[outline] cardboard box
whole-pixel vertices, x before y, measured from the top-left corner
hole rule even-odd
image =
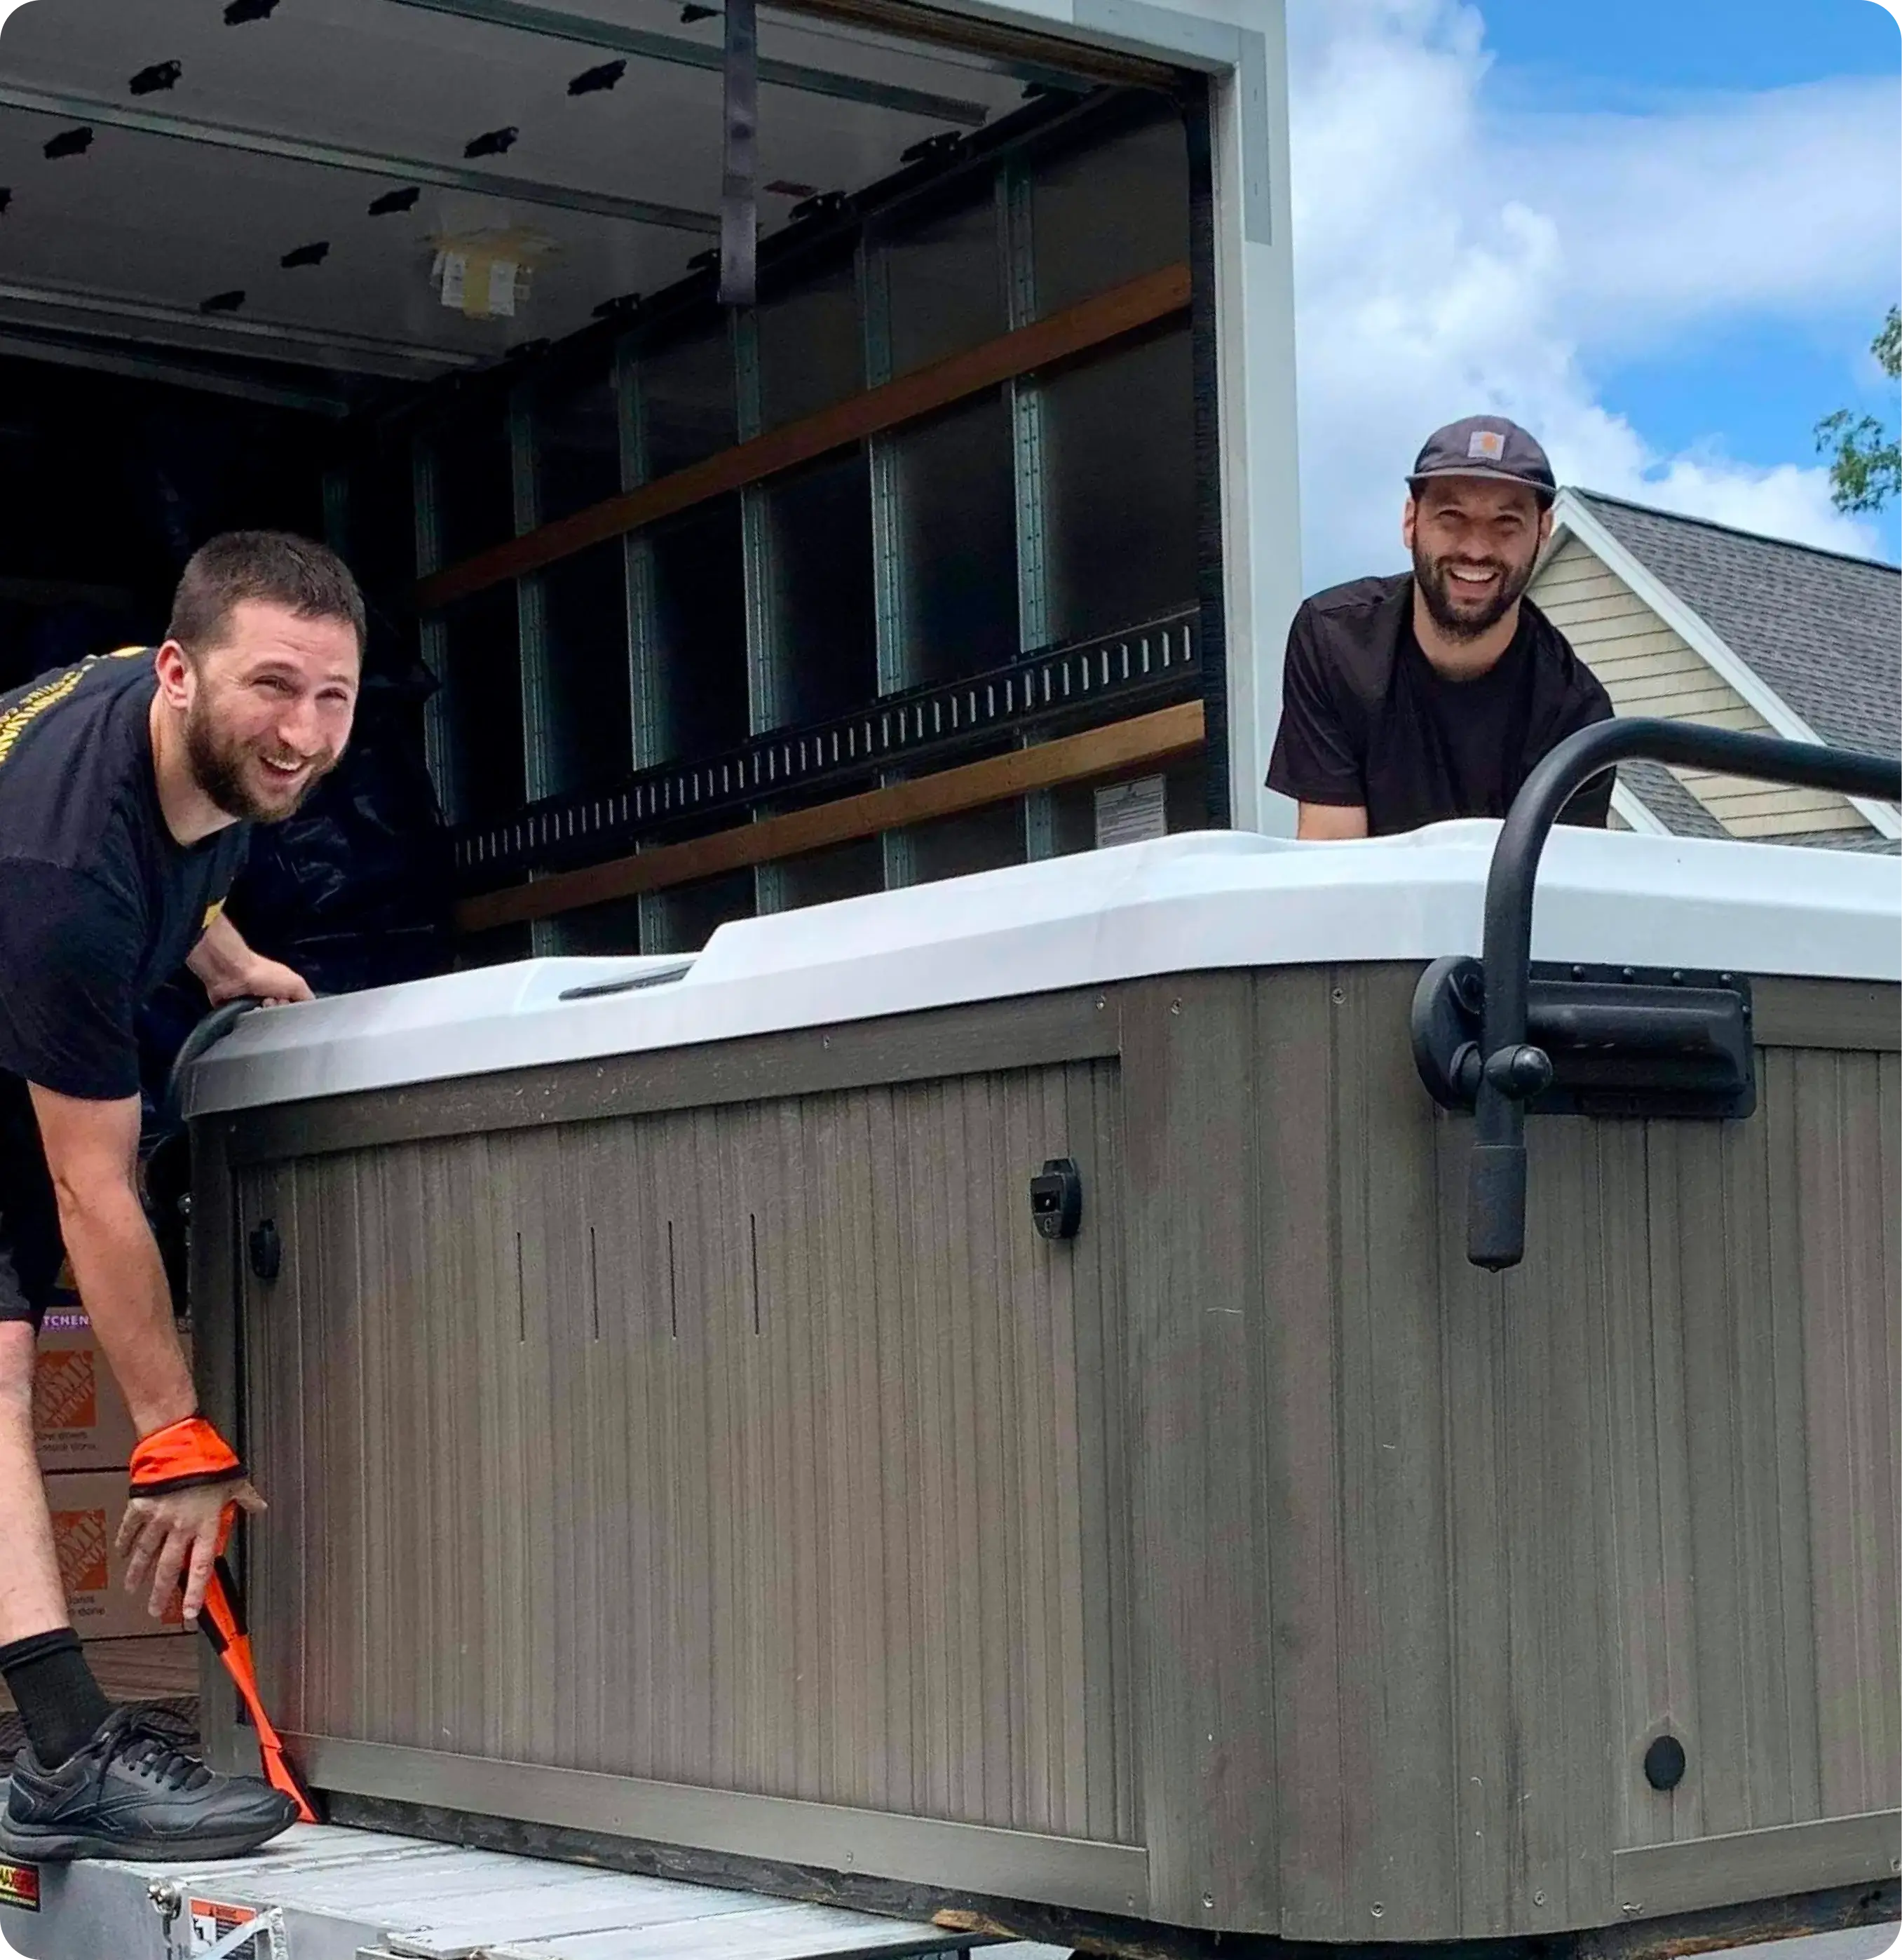
[[[127,1472],[120,1471],[52,1472],[45,1479],[57,1556],[74,1628],[84,1639],[148,1637],[176,1634],[183,1625],[180,1605],[175,1601],[165,1619],[154,1620],[147,1612],[148,1588],[132,1596],[124,1590],[125,1561],[114,1547],[128,1496]]]
[[[34,1364],[34,1421],[38,1459],[43,1470],[60,1472],[122,1468],[128,1464],[137,1439],[135,1427],[88,1319],[76,1303],[61,1300],[48,1307],[40,1331]]]
[[[34,1373],[34,1420],[38,1459],[43,1471],[69,1472],[122,1468],[128,1465],[138,1437],[107,1359],[70,1283],[70,1270],[62,1268],[59,1282],[43,1320],[36,1353]],[[188,1363],[192,1357],[188,1333],[182,1325],[179,1331]]]

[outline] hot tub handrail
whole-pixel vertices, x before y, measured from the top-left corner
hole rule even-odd
[[[1608,720],[1577,732],[1558,745],[1533,770],[1508,811],[1490,864],[1484,906],[1483,1070],[1474,1101],[1475,1134],[1469,1166],[1467,1250],[1471,1263],[1494,1271],[1517,1265],[1523,1256],[1527,1166],[1524,1137],[1525,1105],[1552,1080],[1551,1058],[1526,1041],[1531,935],[1535,879],[1541,854],[1554,822],[1581,786],[1622,760],[1646,759],[1890,802],[1902,801],[1902,762],[1862,752],[1656,718]]]
[[[174,1057],[168,1073],[158,1112],[160,1125],[167,1131],[181,1128],[185,1121],[183,1102],[186,1084],[192,1068],[213,1045],[224,1039],[246,1014],[263,1004],[258,998],[240,995],[208,1010],[188,1032]]]

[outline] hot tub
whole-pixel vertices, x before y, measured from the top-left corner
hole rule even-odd
[[[1897,1850],[1898,991],[1902,863],[1853,854],[1561,831],[1541,870],[1532,952],[1551,986],[1685,988],[1746,1025],[1747,1089],[1675,1104],[1616,1073],[1531,1119],[1524,1259],[1494,1272],[1468,1258],[1469,1116],[1429,1094],[1432,963],[1477,953],[1495,823],[1366,844],[1300,846],[1228,833],[1182,837],[726,926],[694,959],[542,960],[250,1017],[195,1071],[194,1289],[210,1409],[236,1429],[272,1511],[250,1538],[246,1589],[267,1698],[316,1785],[356,1802],[515,1822],[532,1844],[640,1845],[774,1876],[843,1875],[927,1900],[979,1897],[1166,1927],[1357,1943],[1561,1932],[1891,1879]],[[243,1752],[208,1683],[221,1757]]]

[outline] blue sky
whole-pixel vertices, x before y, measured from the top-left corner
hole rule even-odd
[[[1763,90],[1850,75],[1897,75],[1902,38],[1894,18],[1871,0],[1489,0],[1482,7],[1488,43],[1509,82],[1547,107],[1589,108],[1643,107],[1674,91]]]
[[[1407,448],[1436,422],[1481,407],[1516,415],[1547,439],[1563,479],[1786,536],[1902,559],[1902,513],[1850,522],[1831,510],[1811,431],[1837,406],[1866,409],[1894,426],[1898,405],[1867,354],[1885,308],[1902,294],[1902,32],[1874,0],[1290,0],[1305,514],[1310,574],[1318,579],[1381,568],[1394,555],[1385,489]]]
[[[1897,79],[1902,74],[1902,34],[1893,16],[1869,0],[1490,0],[1481,8],[1503,101],[1519,110],[1646,112],[1675,107],[1699,93],[1766,91],[1856,75]],[[1715,326],[1706,344],[1598,370],[1601,399],[1628,416],[1663,449],[1676,450],[1717,434],[1730,455],[1761,463],[1808,460],[1815,420],[1839,405],[1863,408],[1895,423],[1895,392],[1865,358],[1878,317],[1853,307],[1802,325],[1745,316]],[[1893,504],[1880,527],[1886,557],[1902,558],[1902,523]],[[1902,263],[1897,264],[1896,298],[1902,300]]]

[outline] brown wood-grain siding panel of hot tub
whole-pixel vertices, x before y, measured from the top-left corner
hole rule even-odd
[[[1629,1257],[1628,1238],[1643,1239],[1644,1213],[1611,1209],[1633,1191],[1628,1171],[1635,1138],[1625,1127],[1552,1119],[1531,1126],[1526,1258],[1510,1273],[1488,1274],[1467,1262],[1464,1234],[1470,1122],[1435,1112],[1438,1296],[1446,1352],[1439,1388],[1446,1446],[1454,1755],[1449,1768],[1458,1914],[1449,1932],[1480,1936],[1590,1923],[1602,1917],[1610,1881],[1613,1653],[1605,1332],[1610,1268]]]
[[[1536,1125],[1528,1261],[1509,1278],[1479,1274],[1464,1261],[1466,1122],[1438,1112],[1417,1083],[1406,1035],[1414,968],[1390,965],[1263,975],[1256,983],[1261,1323],[1277,1758],[1274,1786],[1281,1896],[1275,1930],[1291,1939],[1437,1939],[1584,1923],[1601,1917],[1610,1877],[1609,1782],[1581,1766],[1605,1763],[1609,1681],[1602,1487],[1605,1394],[1593,1346],[1603,1320],[1599,1163],[1590,1125]]]
[[[1318,968],[1258,980],[1252,1002],[1258,1070],[1252,1085],[1260,1166],[1255,1244],[1260,1264],[1264,1471],[1270,1533],[1266,1580],[1271,1612],[1276,1783],[1274,1818],[1280,1929],[1300,1928],[1300,1938],[1339,1938],[1351,1848],[1347,1818],[1355,1801],[1342,1777],[1345,1704],[1353,1691],[1336,1661],[1334,1632],[1344,1592],[1357,1582],[1344,1524],[1339,1435],[1341,1351],[1335,1305],[1338,1242],[1332,969]]]
[[[1639,1768],[1650,1741],[1665,1731],[1684,1739],[1698,1734],[1693,1574],[1686,1538],[1690,1475],[1681,1288],[1669,1251],[1655,1253],[1649,1233],[1627,1230],[1606,1237],[1601,1254],[1605,1304],[1601,1358],[1607,1398],[1605,1474],[1611,1519],[1606,1577],[1617,1605],[1608,1617],[1613,1640],[1612,1832],[1617,1845],[1642,1844],[1697,1832],[1701,1779],[1690,1776],[1671,1793],[1652,1790]],[[1598,1155],[1604,1201],[1610,1216],[1644,1217],[1652,1199],[1646,1125],[1631,1118],[1599,1125]]]
[[[1902,1802],[1902,1651],[1898,1651],[1898,1406],[1902,1404],[1902,1268],[1897,1259],[1896,1199],[1902,1152],[1899,1136],[1897,1057],[1808,1052],[1786,1058],[1797,1147],[1795,1187],[1780,1250],[1802,1305],[1803,1406],[1807,1417],[1811,1580],[1814,1597],[1817,1742],[1823,1816],[1892,1809]]]
[[[244,1577],[254,1655],[274,1723],[294,1727],[303,1710],[306,1673],[301,1581],[307,1534],[307,1493],[312,1475],[306,1452],[305,1421],[316,1396],[306,1397],[304,1297],[314,1264],[314,1225],[307,1235],[300,1213],[296,1166],[284,1163],[239,1175],[237,1182],[238,1243],[244,1247],[259,1227],[269,1221],[280,1236],[283,1261],[275,1278],[267,1284],[246,1266],[240,1284],[244,1391],[239,1447],[257,1487],[267,1497],[269,1523],[246,1527]],[[282,1599],[283,1610],[265,1610],[262,1602]]]
[[[1759,1110],[1739,1125],[1645,1125],[1640,1172],[1649,1189],[1655,1229],[1646,1242],[1623,1236],[1610,1290],[1614,1548],[1621,1601],[1622,1733],[1616,1841],[1621,1847],[1678,1844],[1842,1814],[1859,1807],[1854,1787],[1827,1794],[1829,1759],[1859,1754],[1857,1691],[1845,1704],[1823,1682],[1832,1641],[1821,1617],[1843,1583],[1894,1600],[1894,1379],[1875,1370],[1857,1379],[1861,1474],[1890,1480],[1872,1494],[1854,1490],[1832,1418],[1821,1423],[1811,1384],[1816,1345],[1862,1341],[1894,1366],[1894,1212],[1877,1180],[1894,1181],[1895,1115],[1881,1100],[1896,1066],[1897,989],[1887,984],[1757,979]],[[1862,1637],[1877,1644],[1875,1732],[1894,1734],[1894,1617],[1870,1614],[1864,1601]],[[1840,1145],[1843,1109],[1802,1109],[1796,1085],[1821,1077],[1848,1094],[1874,1131],[1846,1152]],[[1863,1268],[1862,1281],[1832,1297],[1856,1303],[1830,1316],[1805,1262],[1809,1246]],[[1667,1732],[1686,1745],[1690,1767],[1675,1791],[1652,1790],[1640,1767],[1649,1742]],[[1812,1517],[1870,1521],[1875,1535],[1834,1558],[1812,1532]],[[1601,1156],[1618,1126],[1599,1125]]]
[[[1681,1504],[1667,1522],[1664,1555],[1690,1580],[1690,1703],[1624,1739],[1623,1774],[1636,1844],[1714,1836],[1816,1814],[1813,1645],[1809,1616],[1800,1299],[1786,1285],[1777,1243],[1794,1167],[1787,1158],[1811,1146],[1786,1120],[1786,1055],[1770,1050],[1759,1055],[1760,1109],[1748,1122],[1729,1125],[1652,1124],[1648,1134],[1654,1262],[1665,1370],[1678,1398],[1669,1409],[1682,1440],[1660,1424],[1661,1446],[1682,1456]],[[1640,1765],[1652,1734],[1668,1730],[1684,1745],[1690,1764],[1684,1782],[1668,1794],[1651,1791]]]
[[[200,1131],[217,1128],[233,1163],[242,1165],[374,1146],[691,1107],[716,1106],[876,1083],[897,1083],[1115,1055],[1120,1048],[1118,989],[1091,988],[734,1038],[727,1041],[609,1055],[274,1105],[199,1119]]]
[[[1277,1138],[1264,1157],[1261,1252],[1268,1323],[1277,1344],[1268,1430],[1277,1530],[1272,1577],[1278,1729],[1285,1753],[1277,1780],[1282,1931],[1287,1937],[1357,1940],[1443,1937],[1458,1927],[1455,1770],[1456,1750],[1448,1450],[1441,1387],[1449,1338],[1439,1306],[1433,1109],[1414,1076],[1404,1032],[1414,969],[1382,966],[1261,976],[1257,1011],[1263,1069],[1257,1120]]]
[[[1613,1380],[1621,1399],[1613,1462],[1660,1493],[1655,1511],[1612,1513],[1621,1538],[1621,1622],[1626,1630],[1618,1844],[1622,1847],[1695,1841],[1882,1808],[1897,1801],[1896,1304],[1899,1288],[1891,1196],[1897,1154],[1894,1055],[1870,1050],[1824,1052],[1773,1048],[1760,1052],[1758,1112],[1738,1125],[1649,1124],[1645,1140],[1652,1221],[1647,1294],[1625,1317],[1647,1351]],[[1653,1792],[1641,1771],[1646,1744],[1667,1730],[1685,1745],[1689,1768],[1675,1792]]]
[[[221,1129],[194,1135],[191,1146],[193,1179],[187,1281],[193,1337],[192,1365],[202,1411],[227,1439],[241,1439],[242,1365],[240,1343],[238,1195],[226,1147],[227,1133]],[[226,1690],[223,1669],[205,1642],[199,1659],[201,1739],[216,1764],[228,1769],[235,1764],[234,1698]],[[234,1563],[241,1554],[241,1544],[231,1548]]]
[[[1752,983],[1756,1039],[1764,1046],[1894,1052],[1902,1049],[1902,988],[1892,982],[1793,978],[1771,976],[1756,978]]]
[[[1138,1841],[1121,1301],[1117,1068],[1099,1060],[335,1153],[251,1173],[246,1208],[275,1214],[287,1244],[283,1273],[254,1312],[253,1449],[275,1504],[257,1570],[266,1678],[297,1732],[1124,1844]],[[1077,1157],[1096,1214],[1077,1241],[1049,1246],[1031,1230],[1026,1179],[1047,1156]]]
[[[1276,1790],[1264,1454],[1263,1306],[1253,1284],[1257,1198],[1254,975],[1239,972],[1169,977],[1131,988],[1123,1011],[1128,1315],[1134,1408],[1132,1475],[1137,1622],[1142,1637],[1142,1797],[1153,1916],[1182,1925],[1227,1927],[1273,1925],[1279,1882],[1274,1857]]]

